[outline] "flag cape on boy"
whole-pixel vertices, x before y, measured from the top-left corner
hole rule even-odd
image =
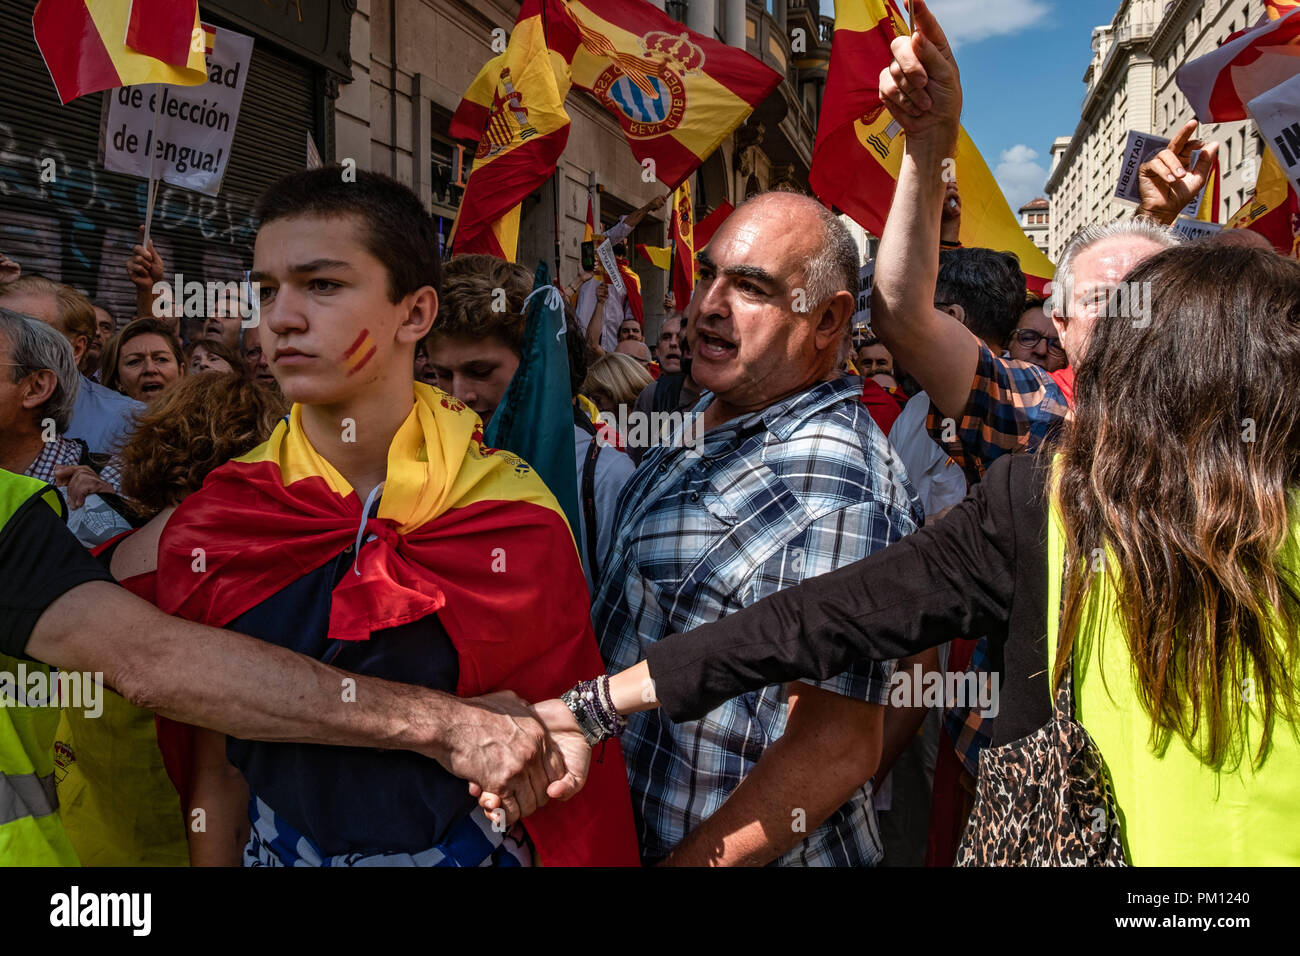
[[[386,480],[376,517],[364,520],[365,543],[358,548],[354,567],[332,591],[328,637],[336,640],[367,641],[373,632],[416,621],[436,612],[456,650],[459,663],[458,695],[469,697],[507,688],[529,701],[554,698],[574,684],[604,672],[589,619],[585,583],[571,531],[554,498],[523,459],[483,447],[479,418],[459,401],[417,382],[415,406],[390,445]],[[345,479],[311,447],[301,427],[301,407],[296,405],[263,445],[210,473],[200,491],[182,502],[159,543],[158,604],[165,612],[221,627],[342,553],[363,526],[361,501]],[[545,865],[637,865],[638,855],[622,754],[616,745],[607,747],[580,794],[565,803],[553,801],[523,822]],[[195,571],[195,554],[203,554],[203,570]]]

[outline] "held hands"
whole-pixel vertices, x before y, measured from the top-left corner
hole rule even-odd
[[[487,809],[503,808],[508,825],[532,813],[552,798],[565,800],[579,791],[586,778],[591,752],[567,708],[559,701],[542,702],[536,711],[514,693],[504,691],[462,701],[456,724],[448,731],[448,751],[438,757],[451,773],[470,782],[470,792]],[[565,727],[551,704],[562,709],[572,727]]]
[[[915,32],[910,36],[896,37],[891,44],[893,60],[879,76],[879,90],[883,102],[911,140],[929,134],[950,138],[955,137],[961,114],[962,95],[958,68],[945,34],[924,0],[915,0]]]
[[[586,782],[591,760],[591,749],[569,707],[557,698],[540,702],[533,707],[533,713],[541,722],[552,745],[561,754],[566,771],[561,778],[552,780],[546,790],[546,797],[563,801],[577,794]],[[480,806],[492,815],[503,808],[507,814],[507,824],[513,823],[517,816],[512,816],[508,793],[504,796],[471,782],[470,794],[478,797]]]
[[[1141,198],[1138,214],[1166,226],[1172,225],[1182,210],[1203,188],[1211,173],[1219,146],[1219,142],[1212,142],[1207,146],[1200,141],[1191,138],[1198,125],[1197,120],[1187,122],[1166,148],[1139,168],[1139,190]],[[1191,153],[1199,149],[1201,153],[1194,168],[1189,169]]]

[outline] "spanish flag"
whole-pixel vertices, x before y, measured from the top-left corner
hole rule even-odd
[[[574,84],[592,93],[617,119],[633,152],[644,167],[652,160],[655,178],[672,189],[681,184],[779,84],[781,75],[744,51],[691,31],[644,0],[567,0],[567,19],[553,18],[548,25],[551,46],[569,57]]]
[[[617,257],[616,260],[619,272],[623,280],[626,292],[626,300],[634,316],[640,325],[644,326],[644,309],[641,288],[641,281],[639,276],[632,268],[627,257]]]
[[[637,253],[658,269],[668,271],[671,266],[672,246],[652,246],[645,244],[637,244]]]
[[[673,256],[670,282],[674,295],[674,306],[683,311],[689,304],[695,283],[695,248],[693,232],[693,211],[690,185],[688,181],[681,184],[674,192],[672,218],[670,224],[670,236],[673,247]]]
[[[1284,17],[1294,10],[1300,7],[1300,0],[1266,0],[1266,13],[1268,18],[1274,20],[1280,19]]]
[[[878,74],[891,63],[890,43],[895,37],[911,33],[892,0],[838,0],[827,86],[823,100],[809,178],[812,189],[823,202],[847,214],[868,231],[880,236],[886,221],[903,155],[903,133],[879,98]],[[962,214],[960,239],[963,245],[1015,253],[1031,285],[1040,288],[1055,273],[1052,263],[1027,238],[975,144],[963,129],[960,134],[952,171],[961,190]]]
[[[1230,219],[1225,228],[1245,228],[1256,232],[1268,239],[1279,254],[1294,259],[1300,259],[1300,198],[1279,164],[1273,150],[1264,150],[1255,190],[1248,202]]]
[[[567,141],[570,121],[563,104],[569,88],[567,70],[557,74],[547,48],[546,10],[555,0],[525,0],[504,54],[489,63],[497,65],[489,86],[480,72],[457,111],[453,131],[462,136],[476,116],[484,120],[475,135],[478,141],[475,159],[459,209],[451,241],[456,254],[487,253],[513,262],[516,256],[521,201],[550,178]]]
[[[586,218],[584,228],[583,243],[593,242],[595,233],[594,226],[594,220],[593,201],[589,194]]]
[[[117,87],[151,83],[199,86],[207,81],[203,28],[200,23],[197,0],[40,0],[33,13],[33,35],[63,104],[83,95]]]
[[[415,383],[413,409],[393,438],[376,518],[366,518],[358,494],[328,460],[318,454],[303,431],[301,406],[295,405],[263,445],[210,473],[201,490],[185,499],[170,520],[158,547],[158,604],[164,611],[214,626],[225,625],[340,554],[366,532],[353,566],[329,595],[329,639],[367,642],[375,632],[437,615],[458,654],[458,695],[470,697],[508,688],[529,701],[554,698],[576,683],[605,671],[590,624],[586,584],[570,528],[554,497],[524,459],[483,446],[480,419],[460,401],[421,383]],[[523,822],[545,865],[637,865],[638,855],[624,763],[616,741],[610,741],[582,791],[566,803],[553,801]],[[195,547],[206,556],[203,572],[193,570]]]

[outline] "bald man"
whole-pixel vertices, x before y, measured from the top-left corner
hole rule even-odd
[[[921,519],[896,458],[860,400],[856,383],[837,376],[858,291],[858,248],[837,218],[810,197],[770,192],[746,202],[725,221],[699,255],[700,279],[687,313],[693,377],[706,393],[692,411],[704,415],[704,448],[683,445],[684,424],[645,456],[620,498],[616,536],[597,589],[592,618],[611,673],[637,663],[657,640],[714,621],[777,590],[860,559],[915,529]],[[672,865],[868,865],[882,857],[869,780],[879,764],[889,667],[865,663],[825,681],[776,685],[721,706],[698,721],[675,725],[655,711],[632,716],[622,738],[644,861]]]

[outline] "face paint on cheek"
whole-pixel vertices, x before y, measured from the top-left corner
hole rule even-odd
[[[377,352],[377,347],[368,329],[363,329],[356,339],[342,355],[341,359],[347,370],[347,377],[353,375],[366,365]]]

